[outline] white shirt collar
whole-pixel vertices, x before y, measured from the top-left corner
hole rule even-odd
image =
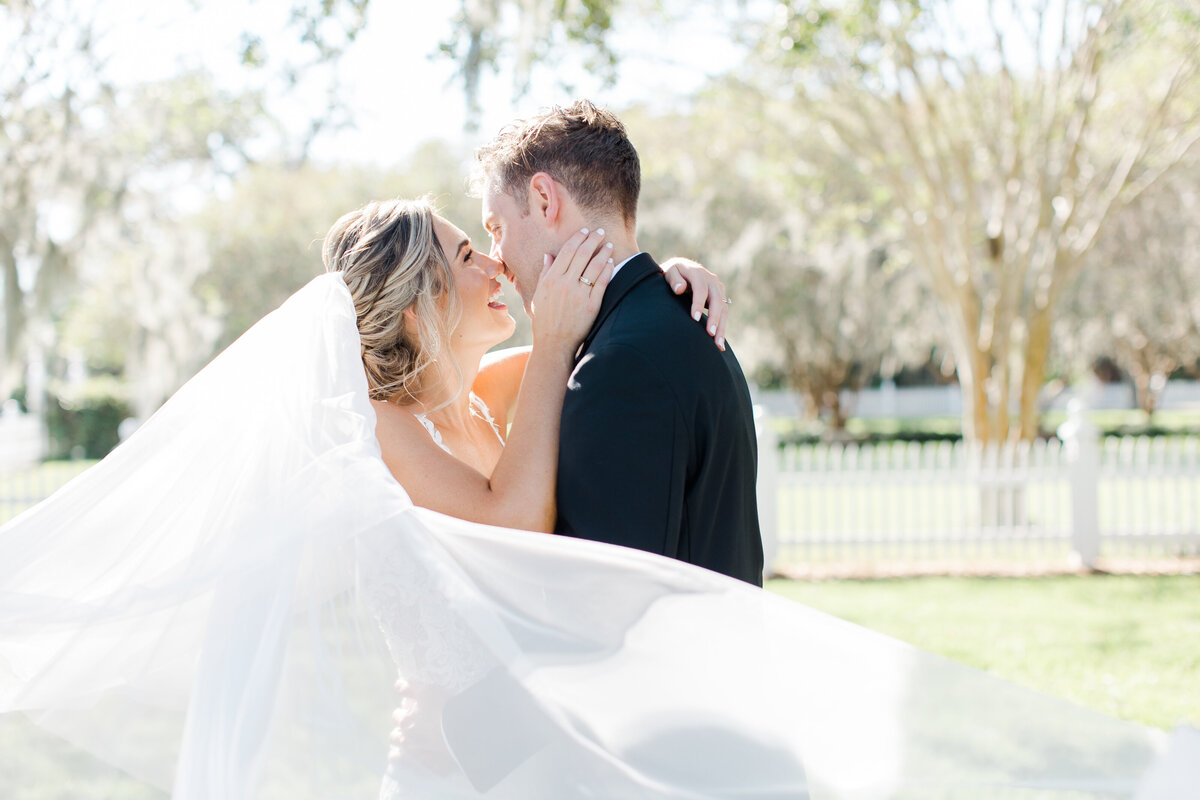
[[[619,270],[626,264],[634,258],[647,251],[643,251],[629,257],[625,259],[614,267],[612,276],[610,278],[610,282],[616,275]]]

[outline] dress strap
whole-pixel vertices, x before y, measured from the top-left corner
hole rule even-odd
[[[471,406],[491,427],[502,445],[506,443],[487,405],[472,391],[469,396]],[[452,451],[444,442],[442,436],[432,421],[423,413],[413,413],[417,419],[429,433],[436,444],[447,453],[453,455]]]
[[[470,394],[470,402],[472,406],[491,427],[503,446],[505,439],[487,406],[481,398],[472,391]]]
[[[414,413],[414,415],[430,434],[434,442],[447,453],[453,455],[449,448],[445,444],[440,433],[432,421],[423,413]]]

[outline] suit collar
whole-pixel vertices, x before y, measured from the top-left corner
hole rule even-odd
[[[586,352],[603,323],[621,301],[634,287],[650,277],[657,276],[662,280],[662,270],[648,253],[642,252],[635,256],[625,263],[606,289],[602,304],[596,318],[579,351],[580,357]]]

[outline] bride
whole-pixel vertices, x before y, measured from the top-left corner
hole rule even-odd
[[[554,520],[554,485],[561,406],[574,355],[596,315],[613,267],[603,230],[578,232],[546,268],[533,301],[537,312],[533,322],[534,347],[485,356],[488,350],[511,336],[516,325],[499,297],[503,265],[475,249],[465,234],[422,203],[393,201],[368,205],[339,219],[327,236],[324,249],[326,268],[342,274],[353,298],[383,461],[417,505],[478,522],[536,531],[551,531]],[[514,413],[519,390],[521,413]]]
[[[495,301],[499,265],[465,245],[462,233],[421,204],[373,204],[338,221],[326,242],[328,273],[314,280],[201,371],[125,444],[51,498],[0,529],[0,797],[97,797],[254,798],[361,797],[386,797],[619,798],[1106,796],[1173,797],[1163,786],[1191,741],[1126,723],[1015,687],[706,570],[638,551],[535,533],[552,519],[554,426],[571,358],[610,271],[598,232],[568,241],[538,284],[534,349],[482,359],[483,351],[512,331],[509,316]],[[413,705],[400,758],[385,758],[397,668]]]

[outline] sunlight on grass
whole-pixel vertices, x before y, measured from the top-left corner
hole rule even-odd
[[[1169,729],[1179,722],[1200,723],[1200,603],[1200,576],[1087,576],[1019,579],[935,578],[821,582],[769,581],[768,588],[784,596],[1014,682],[1119,717]]]

